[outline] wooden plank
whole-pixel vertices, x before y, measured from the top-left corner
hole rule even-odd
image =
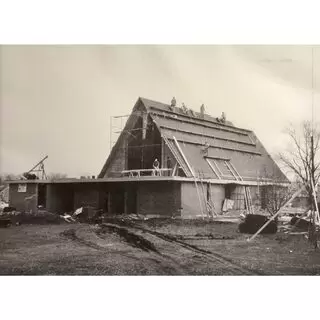
[[[231,132],[246,136],[248,136],[248,132],[249,133],[253,132],[250,130],[244,129],[233,126],[232,126],[225,124],[218,123],[208,120],[200,118],[194,119],[197,121],[194,121],[190,120],[190,117],[183,114],[167,111],[160,113],[160,110],[159,112],[155,112],[151,111],[150,113],[160,117],[169,118],[182,122],[188,122],[186,123],[196,124],[205,127],[217,129],[223,131]],[[177,116],[185,117],[185,119],[179,119]],[[206,122],[211,124],[212,125],[208,125],[202,122]],[[170,113],[174,115],[170,116]],[[153,108],[157,110],[159,109],[155,108]],[[154,107],[150,107],[151,109]]]
[[[219,171],[220,175],[221,176],[225,176],[220,169],[215,160],[213,160],[213,162],[218,171]]]
[[[226,161],[224,161],[225,164],[236,180],[238,181],[238,179],[236,175],[235,175],[228,162]]]
[[[230,165],[236,173],[241,181],[243,181],[243,179],[241,175],[239,173],[235,167],[230,160]],[[270,180],[272,180],[271,178]]]
[[[213,159],[221,160],[230,161],[231,159],[230,158],[226,158],[217,156],[206,156],[208,155],[204,156],[204,158]]]
[[[167,138],[165,135],[162,135],[163,140],[164,140],[168,147],[171,152],[187,177],[189,176],[188,169],[183,162],[183,160],[175,148]]]
[[[187,166],[190,171],[193,177],[194,176],[195,178],[195,175],[192,169],[185,156],[176,138],[173,135],[173,139],[183,159],[187,165]]]
[[[177,128],[175,126],[175,128],[168,126],[164,125],[160,125],[160,128],[163,128],[177,132],[187,133],[190,134],[199,136],[212,138],[218,140],[233,142],[251,146],[256,146],[256,144],[255,143],[242,141],[241,140],[231,139],[220,137],[214,136],[209,134],[201,133],[183,129]]]

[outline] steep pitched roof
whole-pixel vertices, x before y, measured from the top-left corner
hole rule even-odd
[[[145,110],[156,124],[162,137],[167,140],[172,140],[176,139],[185,157],[192,168],[195,174],[207,178],[213,178],[217,179],[222,176],[226,179],[234,179],[235,170],[244,180],[257,180],[258,176],[276,176],[281,178],[284,182],[288,182],[288,180],[270,156],[252,131],[236,127],[230,122],[221,123],[218,119],[206,114],[203,117],[199,112],[188,111],[162,103],[144,98],[139,98],[133,110],[142,105]],[[113,149],[106,163],[99,176],[103,177],[109,164],[115,153],[116,145]],[[205,145],[209,146],[208,151],[205,157],[202,151]],[[227,172],[226,168],[230,165],[236,169]],[[130,117],[125,127],[130,126]],[[117,143],[124,138],[120,136]]]
[[[201,114],[198,112],[196,112],[189,108],[189,112],[187,114],[181,109],[183,108],[176,107],[172,107],[168,104],[163,103],[148,99],[141,97],[137,100],[139,101],[140,100],[146,108],[150,111],[154,110],[167,112],[170,113],[178,115],[183,116],[194,118],[199,118],[203,121],[207,122],[219,123],[216,118],[213,117],[207,114],[204,114],[204,118],[202,120],[201,118]],[[233,125],[230,121],[226,121],[225,125]]]

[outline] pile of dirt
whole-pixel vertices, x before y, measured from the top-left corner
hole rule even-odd
[[[103,233],[110,232],[114,233],[120,236],[120,238],[127,242],[129,244],[134,247],[136,247],[145,251],[151,251],[157,253],[159,253],[158,252],[156,248],[153,243],[152,243],[143,237],[130,231],[126,228],[115,225],[112,225],[104,224],[102,228],[99,232]]]

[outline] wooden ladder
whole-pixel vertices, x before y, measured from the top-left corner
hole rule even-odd
[[[249,187],[245,186],[244,189],[245,201],[247,212],[247,214],[254,214],[254,210],[252,202],[251,192]]]
[[[204,202],[208,217],[213,217],[213,213],[215,213],[214,208],[214,204],[207,200],[207,197],[205,189],[203,182],[203,181],[200,177],[200,181],[202,189],[202,194]]]
[[[179,165],[187,177],[193,176],[192,175],[192,171],[191,173],[188,167],[178,151],[177,151],[175,147],[164,134],[162,137],[169,149],[172,153],[176,159]]]

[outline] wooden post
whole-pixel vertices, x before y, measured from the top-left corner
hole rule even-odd
[[[261,231],[265,229],[266,226],[270,223],[280,214],[282,209],[287,206],[290,202],[300,194],[303,189],[302,187],[301,189],[300,189],[294,193],[292,197],[278,210],[278,212],[273,215],[258,231],[250,238],[246,241],[250,241],[254,239]]]
[[[313,195],[315,208],[316,218],[316,219],[319,225],[320,221],[319,210],[317,200],[315,188],[312,180],[311,179],[312,187]]]

